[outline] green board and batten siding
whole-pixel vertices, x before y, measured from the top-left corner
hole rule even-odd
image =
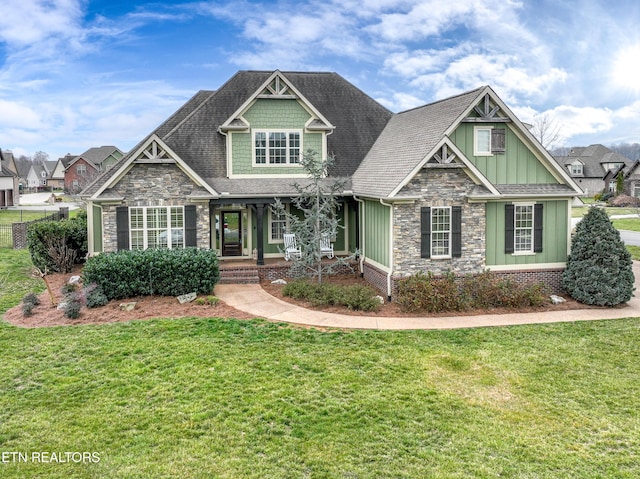
[[[91,204],[92,212],[92,217],[93,239],[93,252],[95,253],[103,251],[103,239],[102,216],[102,209],[99,205]]]
[[[390,231],[391,211],[390,207],[383,205],[379,202],[375,201],[365,200],[363,205],[365,221],[364,220],[365,255],[367,258],[385,267],[390,267]]]
[[[509,125],[505,123],[487,124],[462,123],[456,129],[451,136],[455,144],[492,184],[558,184],[557,180],[545,167],[526,144],[512,131]],[[488,156],[474,156],[474,126],[482,126],[506,129],[505,153]]]
[[[258,99],[243,116],[252,129],[287,130],[296,129],[303,130],[301,154],[310,149],[322,154],[323,138],[323,133],[304,133],[304,125],[310,118],[310,114],[295,100],[282,100]],[[252,163],[253,159],[253,136],[251,132],[232,132],[231,136],[232,154],[232,167],[234,175],[302,174],[303,170],[298,166],[275,166],[271,165],[254,167]]]
[[[515,255],[505,252],[505,206],[506,202],[487,203],[486,208],[487,219],[486,236],[486,267],[501,265],[520,265],[554,263],[562,263],[566,261],[568,242],[568,236],[567,225],[569,220],[568,215],[568,200],[555,200],[553,201],[536,201],[543,204],[543,252],[530,255]]]

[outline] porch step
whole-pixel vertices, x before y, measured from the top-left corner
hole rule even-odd
[[[257,268],[253,267],[240,266],[238,267],[220,267],[220,279],[219,284],[258,284],[260,281]]]

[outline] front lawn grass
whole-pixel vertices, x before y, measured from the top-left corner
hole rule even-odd
[[[52,211],[48,211],[44,210],[0,210],[0,224],[11,224],[15,222],[27,222],[41,219],[53,213]]]
[[[640,324],[639,319],[426,332],[320,331],[261,321],[192,318],[22,330],[0,321],[0,454],[0,477],[95,478],[267,478],[576,478],[635,478],[640,476],[640,417],[636,411],[640,387]],[[28,252],[0,249],[0,274],[6,279],[0,293],[1,312],[18,302],[27,291],[43,289],[42,280],[28,279]],[[100,462],[86,463],[33,461],[34,452],[65,457],[65,453],[93,452]]]
[[[640,231],[640,218],[621,218],[619,219],[615,219],[611,220],[614,227],[619,230]]]
[[[640,418],[637,413],[637,399],[640,394],[640,324],[638,319],[436,332],[321,332],[265,322],[211,319],[145,321],[95,326],[18,329],[0,322],[0,442],[3,451],[97,452],[99,464],[16,462],[0,464],[3,478],[45,477],[147,478],[151,477],[288,478],[306,477],[405,478],[569,478],[582,477],[635,478],[640,475]]]

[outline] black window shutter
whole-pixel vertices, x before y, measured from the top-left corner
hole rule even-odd
[[[514,253],[514,204],[506,204],[505,207],[505,253]]]
[[[543,204],[535,204],[534,207],[534,252],[538,253],[543,251],[542,246],[543,248]]]
[[[506,152],[506,132],[504,128],[495,128],[491,130],[491,146],[492,152]]]
[[[187,205],[184,207],[185,213],[185,247],[197,247],[197,222],[196,205]]]
[[[421,258],[430,258],[430,232],[431,214],[430,207],[422,207],[421,210]]]
[[[116,224],[117,246],[118,250],[129,250],[129,220],[128,207],[124,206],[116,207]]]
[[[461,233],[462,211],[462,206],[452,206],[452,257],[461,258],[462,231]]]

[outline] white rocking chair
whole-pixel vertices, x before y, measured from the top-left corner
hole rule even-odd
[[[321,257],[326,255],[330,259],[334,257],[334,252],[333,245],[330,241],[329,235],[323,234],[320,241],[320,251]]]
[[[289,234],[285,233],[283,236],[285,249],[285,255],[284,257],[287,262],[292,258],[301,258],[302,254],[300,248],[297,246],[295,234]]]

